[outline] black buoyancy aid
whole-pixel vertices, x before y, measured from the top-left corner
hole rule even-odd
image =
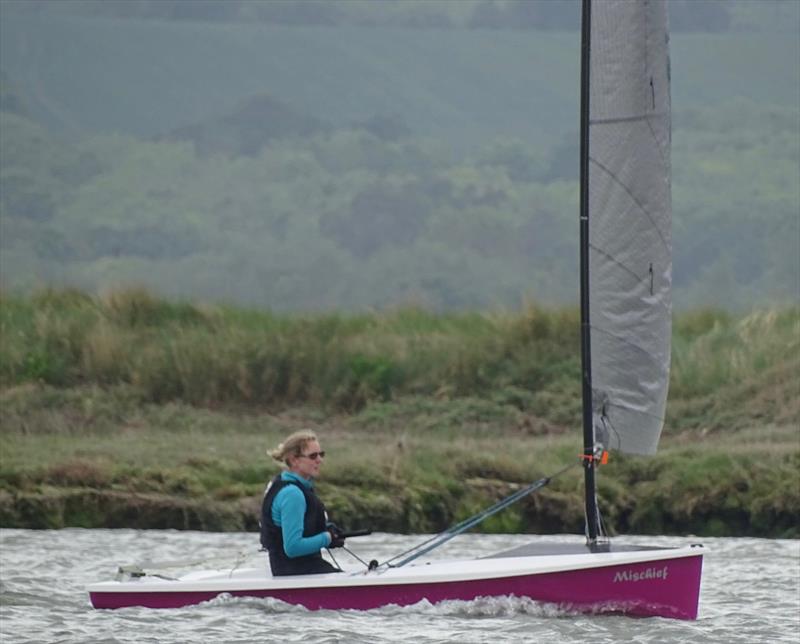
[[[264,494],[261,513],[261,544],[269,553],[270,566],[274,575],[310,574],[320,572],[329,572],[332,567],[322,557],[320,552],[298,557],[289,557],[285,551],[281,527],[276,525],[272,519],[272,504],[279,491],[288,485],[294,485],[302,491],[306,502],[306,510],[303,523],[303,537],[310,537],[326,530],[326,513],[324,505],[311,488],[304,487],[300,482],[283,480],[279,474],[271,481]]]

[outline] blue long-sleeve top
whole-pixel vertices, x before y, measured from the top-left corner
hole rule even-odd
[[[290,557],[298,557],[316,553],[322,548],[328,546],[331,541],[329,532],[325,531],[309,537],[303,537],[304,519],[307,506],[303,492],[294,485],[287,485],[280,490],[275,497],[272,504],[271,517],[275,525],[281,528],[285,554]],[[281,473],[281,481],[295,481],[309,489],[313,487],[313,482],[293,472],[285,471]]]

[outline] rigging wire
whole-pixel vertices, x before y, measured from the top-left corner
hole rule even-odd
[[[400,567],[435,549],[446,542],[478,524],[484,520],[511,505],[517,501],[549,484],[551,480],[580,464],[580,460],[566,466],[551,476],[542,478],[538,480],[497,502],[488,508],[450,527],[444,531],[391,558],[376,566],[369,565],[369,570],[378,567]],[[400,559],[399,563],[393,564],[393,562]]]

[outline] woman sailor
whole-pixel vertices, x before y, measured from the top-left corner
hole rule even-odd
[[[314,432],[304,430],[292,434],[268,454],[285,467],[285,471],[273,478],[265,490],[261,514],[261,544],[268,552],[273,576],[339,572],[340,570],[322,558],[320,549],[344,546],[344,539],[334,524],[328,523],[324,504],[315,494],[313,482],[318,475],[325,455]]]

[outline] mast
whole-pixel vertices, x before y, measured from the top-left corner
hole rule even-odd
[[[591,24],[591,0],[582,0],[581,70],[580,135],[580,277],[581,333],[582,395],[583,425],[583,461],[585,477],[585,508],[587,541],[590,545],[597,542],[599,520],[597,508],[594,453],[594,437],[592,399],[591,356],[591,333],[589,301],[589,144]]]

